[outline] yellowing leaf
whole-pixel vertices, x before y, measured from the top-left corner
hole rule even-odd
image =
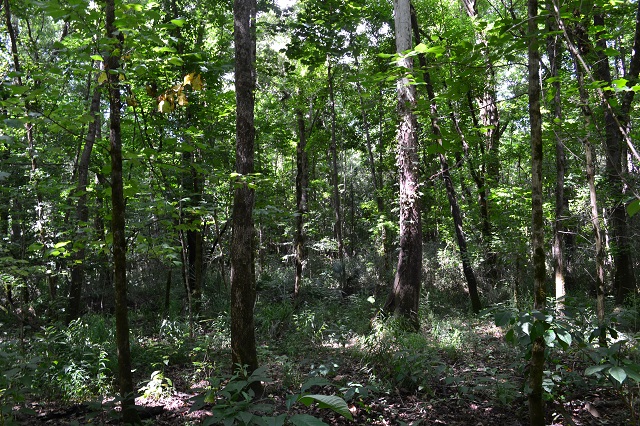
[[[120,81],[124,81],[125,79],[125,75],[123,74],[119,74],[119,79]]]
[[[98,77],[98,83],[101,84],[107,81],[108,77],[107,78],[107,73],[103,71],[103,73],[102,71]]]
[[[193,89],[194,90],[199,91],[203,89],[203,87],[204,83],[202,79],[201,74],[197,74],[192,78],[191,85]]]
[[[188,103],[188,101],[186,96],[184,93],[180,93],[179,95],[178,93],[178,104],[181,106],[187,105]]]

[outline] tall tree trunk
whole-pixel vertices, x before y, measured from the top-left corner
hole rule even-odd
[[[477,281],[470,260],[468,252],[466,238],[463,231],[463,223],[455,189],[451,177],[448,163],[445,155],[440,151],[438,155],[441,167],[441,176],[444,181],[451,212],[454,222],[456,238],[461,258],[464,276],[467,282],[467,286],[469,293],[473,312],[478,313],[482,308],[477,289]],[[423,69],[423,77],[427,90],[428,97],[430,104],[430,116],[432,133],[436,138],[439,146],[443,148],[442,135],[438,121],[438,112],[434,89],[428,69],[424,54],[419,54],[418,56],[421,68]],[[420,44],[420,31],[416,13],[412,3],[411,6],[411,21],[416,44]]]
[[[331,178],[333,190],[334,224],[333,226],[334,236],[337,242],[339,267],[338,269],[340,289],[344,292],[346,289],[346,274],[344,258],[343,221],[341,207],[341,201],[339,185],[337,158],[336,121],[334,84],[334,74],[330,58],[328,61],[327,76],[330,102],[331,120],[331,142],[330,146],[331,158]]]
[[[537,25],[538,17],[538,0],[528,0],[528,64],[529,76],[528,80],[529,110],[532,155],[531,159],[532,169],[532,238],[531,242],[532,250],[532,262],[534,270],[534,309],[541,311],[545,310],[545,262],[543,208],[542,199],[543,192],[542,179],[543,144],[542,131],[542,120],[540,106],[540,82],[539,70],[540,58],[538,38],[539,34]],[[545,426],[545,415],[542,383],[545,360],[545,340],[541,335],[534,338],[529,366],[529,406],[530,422],[532,426]]]
[[[559,126],[554,127],[556,151],[556,177],[555,200],[555,214],[553,232],[553,248],[556,307],[560,312],[564,305],[564,299],[566,294],[565,283],[564,235],[566,230],[563,222],[565,218],[565,195],[564,195],[566,160],[564,145]],[[560,123],[562,118],[561,85],[558,78],[560,59],[560,46],[556,23],[552,13],[553,8],[549,0],[545,3],[549,14],[547,18],[547,29],[551,35],[547,37],[547,55],[549,59],[551,76],[554,80],[551,86],[553,91],[553,111],[554,123]]]
[[[591,221],[594,232],[595,242],[596,284],[596,311],[598,320],[600,325],[604,324],[605,314],[605,255],[603,239],[600,223],[595,180],[596,171],[595,166],[595,154],[594,149],[587,134],[583,140],[585,149],[586,167],[586,175],[589,191],[590,199]],[[580,68],[578,60],[572,52],[580,97],[581,107],[585,121],[585,129],[588,132],[592,125],[592,112],[589,106],[589,97],[584,80],[584,73]],[[600,343],[604,346],[606,343],[605,336],[602,332],[600,335]]]
[[[89,167],[92,149],[96,139],[97,129],[100,123],[100,116],[99,118],[101,93],[99,87],[94,88],[89,114],[95,118],[89,125],[82,154],[78,166],[78,180],[76,189],[77,199],[76,209],[77,229],[77,237],[75,242],[79,244],[79,248],[73,253],[73,264],[71,272],[71,279],[67,312],[67,322],[79,318],[82,293],[82,287],[85,280],[85,265],[86,251],[85,246],[87,242],[86,231],[89,219],[89,210],[87,204],[87,188],[89,173]]]
[[[235,183],[233,212],[232,217],[233,231],[231,245],[231,344],[233,369],[244,366],[251,372],[258,368],[254,320],[254,309],[256,298],[256,290],[254,256],[254,228],[252,214],[255,194],[247,182],[254,170],[254,144],[255,138],[254,109],[255,101],[254,94],[256,82],[255,67],[256,34],[255,30],[256,0],[234,0],[235,85],[236,93],[236,171],[241,177]],[[251,386],[256,394],[262,394],[262,385],[258,382]]]
[[[616,96],[610,91],[605,91],[602,101],[604,111],[606,164],[605,175],[614,200],[614,206],[609,208],[611,226],[610,230],[613,247],[614,270],[613,279],[614,290],[617,303],[623,303],[628,295],[632,294],[636,287],[631,251],[625,204],[622,199],[625,191],[622,163],[622,152],[623,136],[619,121],[610,100]],[[611,84],[612,79],[608,57],[603,51],[607,48],[606,40],[601,37],[602,33],[597,34],[596,47],[597,62],[594,75],[598,80]],[[594,26],[604,26],[605,22],[602,14],[594,14]]]
[[[127,297],[125,215],[125,203],[123,189],[121,124],[120,120],[121,102],[119,74],[120,63],[119,58],[124,38],[122,33],[115,27],[115,0],[106,0],[105,16],[107,37],[113,40],[112,49],[105,63],[105,70],[108,76],[110,113],[110,136],[112,225],[115,297],[116,343],[117,349],[119,382],[122,401],[124,423],[130,423],[135,424],[140,422],[135,406],[135,399],[131,365]]]
[[[397,161],[399,176],[400,241],[398,264],[393,286],[385,305],[385,310],[393,311],[395,315],[407,319],[415,329],[419,328],[418,310],[422,275],[422,238],[419,183],[417,127],[417,120],[414,111],[416,104],[416,89],[407,76],[413,71],[413,62],[411,57],[403,57],[398,63],[405,73],[397,82],[399,125],[397,133]],[[400,54],[412,48],[410,0],[394,0],[396,51]]]
[[[479,32],[477,36],[477,42],[485,52],[484,58],[487,77],[486,85],[483,89],[482,94],[476,96],[476,101],[478,105],[481,124],[487,130],[482,133],[483,143],[480,148],[483,152],[480,173],[474,180],[478,189],[478,195],[481,219],[481,232],[484,245],[487,251],[484,261],[484,267],[487,279],[490,285],[495,286],[499,278],[497,262],[498,258],[497,253],[493,246],[493,231],[490,219],[489,202],[491,187],[497,185],[500,179],[500,171],[499,148],[501,136],[504,129],[500,124],[500,118],[497,99],[494,64],[490,54],[488,41],[483,33]],[[462,0],[467,15],[471,18],[478,18],[477,0]],[[475,127],[479,127],[472,100],[469,91],[469,103]]]
[[[298,129],[298,142],[296,148],[296,165],[297,169],[296,178],[296,207],[294,244],[295,254],[295,267],[294,298],[298,298],[302,285],[302,281],[304,266],[306,259],[305,234],[304,225],[305,216],[308,212],[308,189],[309,181],[308,158],[306,150],[306,132],[305,119],[302,111],[298,109],[296,113]]]

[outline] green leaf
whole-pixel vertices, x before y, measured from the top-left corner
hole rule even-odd
[[[633,217],[634,215],[640,211],[640,199],[636,199],[627,205],[627,212],[629,216],[629,217]]]
[[[180,18],[182,19],[172,19],[170,22],[175,25],[179,27],[182,27],[186,21],[187,20]]]
[[[554,343],[556,339],[556,333],[551,329],[549,329],[545,331],[544,335],[544,339],[547,346],[553,346]]]
[[[331,384],[331,382],[327,379],[323,377],[312,377],[303,383],[301,387],[301,392],[305,392],[314,386],[326,386]]]
[[[262,419],[263,423],[267,426],[284,426],[286,417],[286,414],[282,414],[276,417],[262,417]]]
[[[572,344],[572,337],[570,333],[563,329],[556,329],[555,332],[562,345],[565,349]]]
[[[610,364],[604,364],[602,365],[598,365],[589,367],[585,370],[584,374],[588,376],[589,375],[593,375],[602,371],[610,367]]]
[[[503,311],[499,311],[495,313],[494,317],[495,325],[499,327],[501,327],[505,326],[509,324],[512,318],[512,312],[507,310]]]
[[[627,376],[627,374],[623,368],[617,366],[613,366],[609,371],[609,374],[617,381],[621,384],[623,383]]]
[[[318,402],[320,404],[320,408],[328,408],[337,413],[350,420],[354,420],[344,399],[334,395],[323,395],[316,394],[312,395],[307,395],[300,397],[298,401],[308,406],[314,401]]]
[[[293,416],[288,420],[294,425],[297,426],[328,426],[326,423],[319,419],[310,415],[304,414],[297,414]]]
[[[69,244],[72,241],[62,241],[64,242],[59,242],[54,245],[54,249],[57,249],[65,246]]]
[[[95,61],[104,61],[103,57],[100,55],[91,55],[90,58]]]

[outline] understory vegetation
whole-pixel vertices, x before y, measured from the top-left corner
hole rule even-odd
[[[190,321],[184,306],[172,305],[170,313],[159,313],[153,301],[140,301],[131,313],[131,350],[139,405],[164,407],[147,420],[147,424],[221,424],[256,425],[345,423],[416,425],[438,420],[448,424],[464,424],[471,419],[526,421],[525,359],[535,332],[544,333],[548,349],[543,385],[552,424],[575,424],[574,419],[598,419],[603,424],[635,424],[640,378],[640,354],[637,347],[638,311],[635,303],[613,310],[606,323],[599,325],[592,305],[568,296],[563,312],[523,312],[510,300],[498,301],[478,317],[471,314],[465,299],[456,297],[463,290],[451,282],[433,283],[421,300],[421,331],[408,332],[399,319],[383,317],[379,309],[382,301],[373,296],[366,271],[361,274],[358,293],[344,298],[335,283],[318,277],[295,303],[290,297],[292,286],[287,268],[273,267],[261,274],[255,316],[261,370],[249,374],[244,370],[232,371],[230,361],[228,297],[222,284],[208,279],[206,295],[222,289],[215,298],[204,298],[201,314]],[[112,315],[101,312],[88,313],[67,326],[47,320],[17,330],[5,311],[2,322],[0,394],[3,424],[114,422],[119,418],[116,378],[117,366]],[[254,395],[250,389],[252,379],[266,383],[264,395]],[[545,330],[535,331],[532,317],[545,314]],[[609,344],[601,348],[597,339],[604,334]]]

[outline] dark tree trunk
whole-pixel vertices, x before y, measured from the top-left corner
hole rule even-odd
[[[484,261],[484,267],[488,283],[493,286],[497,284],[499,278],[497,253],[493,246],[493,231],[490,219],[489,202],[491,188],[497,185],[500,179],[500,171],[499,148],[501,136],[504,129],[501,125],[497,99],[494,65],[489,50],[489,43],[481,32],[477,34],[477,41],[485,52],[484,58],[487,77],[487,81],[481,95],[475,97],[479,108],[480,121],[483,127],[488,129],[481,134],[483,140],[481,144],[482,162],[479,174],[475,173],[474,180],[478,190],[478,199],[481,218],[481,232],[484,246],[487,251]],[[477,18],[478,14],[477,4],[476,0],[462,0],[467,15],[471,18]],[[480,127],[478,122],[470,91],[468,95],[469,104],[475,127]]]
[[[405,318],[415,330],[419,328],[418,310],[422,275],[422,238],[419,183],[417,127],[417,120],[413,112],[416,105],[416,90],[414,85],[409,83],[409,78],[405,75],[397,81],[399,124],[397,135],[397,160],[399,179],[400,241],[398,264],[393,286],[383,309],[394,312],[396,316]],[[394,0],[396,51],[400,53],[412,48],[410,6],[410,0]],[[405,73],[411,73],[414,63],[409,56],[399,60],[399,65],[406,69]]]
[[[232,217],[233,231],[231,245],[231,344],[233,369],[244,366],[251,372],[258,368],[254,320],[254,307],[256,299],[256,289],[254,259],[254,228],[252,215],[254,200],[254,190],[250,188],[247,181],[254,171],[254,142],[255,138],[254,109],[255,102],[254,93],[256,81],[255,70],[255,60],[256,38],[255,28],[256,4],[255,0],[234,0],[235,81],[236,97],[236,171],[240,176],[235,183],[233,212]],[[262,383],[254,383],[252,389],[259,395],[262,391]]]
[[[605,135],[606,166],[605,173],[609,189],[614,199],[614,207],[609,208],[611,226],[610,231],[612,243],[612,252],[614,263],[613,283],[616,301],[621,304],[636,288],[635,276],[633,270],[626,209],[623,201],[625,189],[622,165],[623,137],[621,126],[610,100],[616,95],[609,91],[604,91],[602,102],[604,113]],[[608,58],[604,52],[607,47],[606,42],[603,38],[598,38],[596,44],[596,54],[598,58],[594,74],[595,78],[610,84],[612,80]],[[597,14],[594,17],[594,26],[605,26],[603,15]],[[603,34],[596,34],[599,37]]]
[[[329,58],[327,72],[331,117],[331,142],[330,146],[331,160],[331,178],[333,190],[334,223],[333,227],[334,235],[337,243],[339,268],[333,268],[338,271],[338,276],[340,287],[343,292],[346,290],[346,274],[344,258],[343,222],[341,206],[341,200],[339,186],[339,182],[337,158],[336,121],[334,84],[334,75],[331,61]]]
[[[298,298],[302,284],[303,271],[306,258],[305,235],[304,224],[305,216],[308,212],[308,201],[307,197],[309,181],[308,158],[306,151],[306,131],[305,120],[302,110],[296,110],[298,129],[298,141],[296,149],[296,165],[297,169],[296,178],[296,201],[297,209],[295,219],[295,233],[294,238],[295,260],[295,269],[294,298]]]
[[[94,121],[90,123],[85,140],[83,151],[78,164],[78,180],[76,191],[78,198],[76,202],[77,236],[76,242],[79,243],[79,248],[73,254],[73,264],[71,272],[71,279],[67,312],[67,323],[80,317],[80,313],[82,290],[83,284],[85,280],[85,260],[86,254],[85,245],[87,241],[86,234],[89,218],[89,210],[87,204],[87,189],[89,173],[89,167],[92,149],[95,141],[100,120],[99,114],[100,110],[100,101],[101,97],[100,88],[96,87],[93,93],[89,113],[94,117]]]
[[[528,0],[528,64],[529,76],[528,80],[529,110],[532,155],[531,159],[532,171],[532,234],[531,238],[532,254],[532,262],[534,270],[534,309],[541,311],[545,310],[545,274],[544,229],[542,195],[542,166],[543,154],[542,121],[540,105],[540,95],[539,70],[540,58],[538,38],[539,34],[537,25],[538,17],[538,0]],[[530,422],[532,426],[545,426],[545,415],[542,383],[545,360],[545,342],[542,335],[534,338],[529,366],[529,406]]]
[[[566,158],[563,140],[559,127],[554,128],[556,151],[556,177],[555,200],[555,213],[553,233],[553,250],[556,306],[559,311],[563,308],[566,291],[565,286],[565,269],[564,236],[566,229],[564,225],[565,215],[565,180]],[[547,10],[550,14],[547,18],[547,30],[553,35],[547,36],[547,54],[549,58],[551,78],[556,79],[552,84],[554,95],[552,104],[554,121],[560,123],[562,118],[561,85],[558,79],[560,59],[560,47],[559,36],[557,32],[557,25],[553,16],[551,0],[547,0]]]
[[[441,175],[445,185],[451,213],[453,218],[457,243],[461,257],[463,272],[466,280],[472,306],[473,313],[478,313],[482,308],[477,288],[477,281],[470,260],[468,252],[466,238],[463,231],[463,226],[462,215],[458,204],[456,192],[454,187],[446,157],[443,153],[439,153],[438,155],[441,166]],[[443,146],[442,139],[442,135],[438,121],[438,113],[434,90],[430,75],[427,69],[426,57],[422,54],[418,54],[420,65],[423,70],[423,76],[430,104],[430,115],[432,132],[436,138],[441,148]],[[416,14],[413,5],[411,5],[411,17],[413,32],[416,44],[420,44],[420,32]]]
[[[131,367],[127,297],[125,215],[125,204],[123,188],[121,122],[120,124],[121,102],[119,75],[119,53],[122,49],[123,35],[117,29],[115,25],[115,0],[106,0],[106,35],[113,40],[112,49],[106,61],[105,67],[108,76],[110,113],[110,128],[111,186],[112,223],[114,274],[115,300],[116,341],[118,364],[118,372],[123,411],[123,422],[135,424],[140,422],[135,406],[134,388]]]

